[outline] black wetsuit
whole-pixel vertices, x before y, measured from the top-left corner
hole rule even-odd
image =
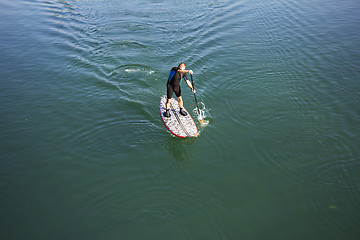
[[[180,72],[177,71],[181,69],[178,67],[173,67],[170,72],[169,78],[167,82],[167,97],[168,99],[172,98],[173,92],[175,92],[175,94],[178,98],[179,97],[181,96],[181,92],[180,83],[182,77]],[[183,74],[183,78],[184,78],[187,80],[186,74]]]

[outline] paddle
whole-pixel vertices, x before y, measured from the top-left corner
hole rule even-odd
[[[197,100],[195,92],[194,91],[194,96],[195,100],[198,113],[199,117],[199,121],[202,123],[204,123],[204,120],[200,119],[201,115],[200,114],[200,110],[199,109]],[[190,74],[191,78],[191,82],[194,90],[195,90],[195,87],[194,86],[192,74]]]

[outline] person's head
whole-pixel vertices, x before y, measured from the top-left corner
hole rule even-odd
[[[183,63],[180,63],[178,67],[182,70],[184,70],[186,66],[185,63],[181,62]]]

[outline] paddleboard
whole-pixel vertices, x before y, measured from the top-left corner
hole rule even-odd
[[[189,112],[188,113],[184,107],[184,109],[188,114],[185,116],[181,115],[179,111],[180,111],[179,104],[178,106],[178,101],[173,98],[171,99],[170,104],[170,117],[164,117],[164,115],[163,115],[166,110],[166,104],[167,98],[168,97],[165,96],[161,97],[161,98],[159,107],[162,120],[167,129],[174,135],[181,138],[196,137],[198,134],[198,130],[196,125],[194,121],[190,115]]]

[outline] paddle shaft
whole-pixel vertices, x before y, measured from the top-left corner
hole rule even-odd
[[[195,100],[198,113],[199,117],[200,115],[200,111],[198,105],[198,104],[195,92],[194,91],[194,96]],[[195,91],[195,89],[193,81],[192,74],[190,74],[192,86]]]

